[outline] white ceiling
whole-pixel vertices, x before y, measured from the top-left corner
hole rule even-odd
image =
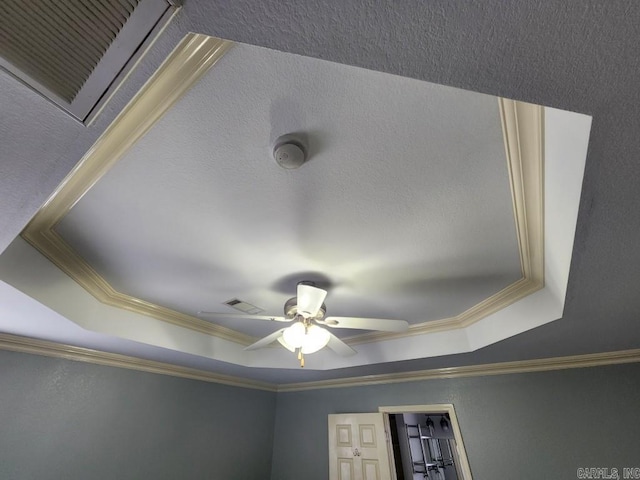
[[[327,303],[329,314],[403,319],[416,323],[455,316],[522,277],[497,98],[410,79],[246,45],[236,45],[79,201],[56,229],[116,290],[192,315],[200,310],[234,312],[221,303],[237,296],[277,316],[300,280],[320,280],[332,287]],[[309,147],[310,161],[293,172],[279,168],[270,154],[276,137],[298,131]],[[257,337],[273,332],[272,324],[234,319],[217,322]]]
[[[630,3],[606,5],[608,14],[619,14],[615,28],[602,20],[602,10],[576,7],[572,29],[554,28],[560,2],[537,3],[534,23],[518,2],[488,3],[463,2],[446,6],[446,15],[424,2],[408,2],[392,17],[374,8],[365,12],[341,11],[342,2],[325,1],[296,6],[292,2],[237,3],[191,0],[146,56],[91,128],[83,128],[13,79],[0,75],[0,101],[4,108],[0,120],[0,149],[1,207],[0,251],[5,249],[56,186],[187,31],[197,31],[395,73],[593,114],[595,119],[573,265],[567,305],[563,320],[474,353],[322,372],[267,370],[236,367],[201,356],[180,354],[166,347],[152,347],[84,330],[3,282],[0,286],[0,327],[3,331],[135,355],[275,381],[342,376],[603,351],[637,347],[636,324],[637,296],[634,288],[637,227],[635,217],[624,214],[634,205],[637,141],[637,115],[629,99],[635,95],[632,81],[636,66],[632,61],[638,13]],[[555,222],[572,221],[572,216],[560,208]],[[571,185],[567,192],[570,202],[581,192]],[[296,28],[281,29],[283,21]],[[564,298],[565,288],[557,296]]]
[[[374,72],[238,44],[199,83],[80,200],[56,228],[117,290],[193,314],[199,309],[222,310],[221,302],[237,296],[277,314],[299,280],[320,280],[330,286],[329,309],[331,314],[401,318],[418,323],[457,314],[521,277],[505,155],[496,98]],[[548,281],[542,290],[466,328],[357,345],[358,354],[345,360],[326,350],[314,355],[307,368],[324,370],[472,351],[561,317],[590,121],[584,116],[546,109],[545,194],[545,267]],[[19,238],[0,258],[3,280],[53,309],[56,323],[67,319],[88,330],[112,336],[107,343],[119,351],[138,351],[132,341],[162,348],[153,355],[165,361],[181,351],[181,363],[199,363],[193,356],[211,359],[210,368],[229,372],[221,361],[248,367],[298,368],[289,351],[278,348],[246,353],[239,344],[101,304]],[[310,162],[294,172],[279,169],[269,155],[276,136],[299,131],[310,149]],[[253,336],[272,332],[270,323],[220,322]],[[69,328],[69,336],[88,346],[105,341]],[[20,322],[13,314],[5,331],[34,330],[33,323]],[[58,336],[51,324],[39,331]],[[319,87],[310,80],[323,77]]]

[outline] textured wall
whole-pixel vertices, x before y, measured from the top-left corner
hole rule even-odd
[[[4,480],[92,479],[178,479],[263,480],[269,477],[275,403],[275,393],[233,387],[37,356],[0,351],[0,477]]]
[[[475,480],[512,479],[575,478],[578,467],[640,467],[637,453],[640,449],[640,364],[552,372],[419,382],[277,394],[270,393],[43,357],[0,351],[0,479],[179,479],[262,480],[269,478],[273,455],[272,480],[327,480],[327,414],[332,413],[376,411],[379,405],[454,403]]]
[[[517,479],[574,479],[579,467],[616,467],[622,476],[622,467],[640,467],[640,408],[640,365],[624,365],[553,372],[429,381],[362,387],[331,389],[279,394],[276,418],[272,480],[326,480],[328,476],[327,414],[334,413],[377,411],[379,406],[442,403],[453,403],[457,413],[474,480]]]

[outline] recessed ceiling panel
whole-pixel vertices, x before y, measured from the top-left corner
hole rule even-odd
[[[320,280],[330,289],[326,308],[331,315],[404,319],[416,323],[455,316],[522,277],[504,143],[497,98],[390,75],[237,43],[73,208],[55,229],[117,291],[192,315],[200,310],[234,312],[225,302],[235,297],[277,316],[286,300],[294,295],[297,280]],[[274,140],[294,132],[307,146],[310,160],[297,170],[282,170],[272,158]],[[273,325],[229,320],[221,324],[257,336],[273,332]]]

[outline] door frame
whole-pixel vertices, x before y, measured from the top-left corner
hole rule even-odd
[[[392,467],[392,480],[396,480],[395,465],[393,450],[390,439],[390,429],[389,414],[418,413],[449,414],[450,424],[453,429],[457,452],[460,462],[460,471],[462,475],[462,480],[472,480],[471,470],[469,464],[460,428],[453,404],[430,404],[428,405],[411,405],[389,406],[380,406],[377,411],[382,413],[386,432],[389,432],[387,446],[390,463]]]

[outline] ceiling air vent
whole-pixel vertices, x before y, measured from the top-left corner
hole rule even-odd
[[[236,298],[235,298],[223,303],[229,306],[244,313],[251,314],[255,315],[264,312],[264,310],[258,307],[247,302],[242,301]]]
[[[3,0],[0,10],[0,66],[81,121],[86,122],[96,113],[142,53],[172,16],[177,7],[176,2],[167,0]]]

